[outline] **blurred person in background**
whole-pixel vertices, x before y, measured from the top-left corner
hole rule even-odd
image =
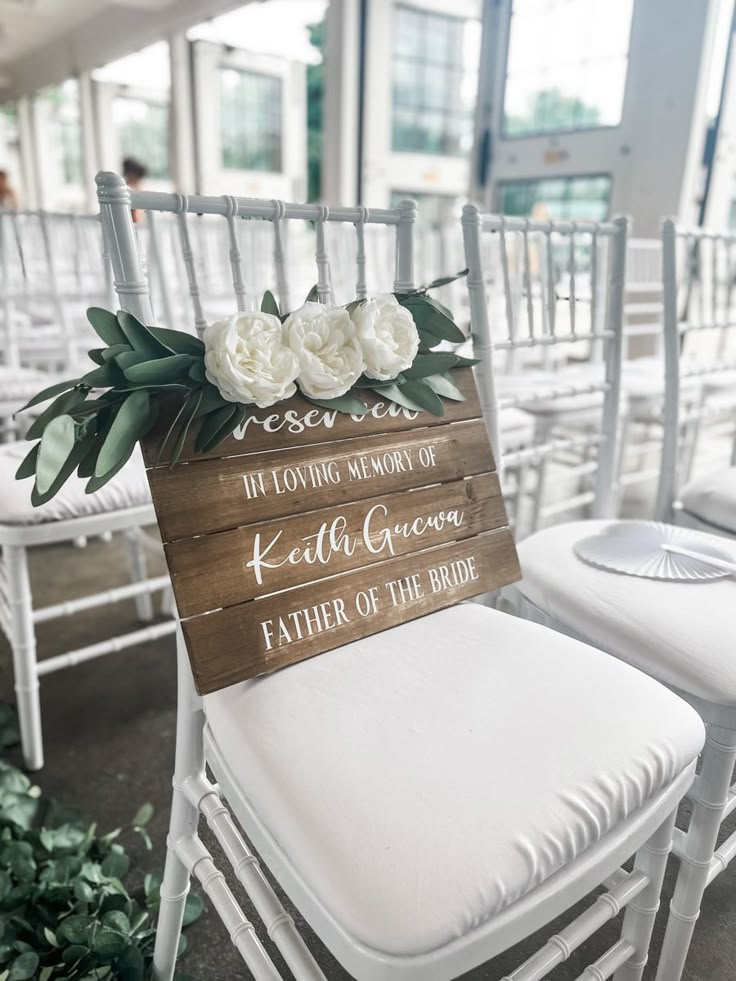
[[[0,170],[0,208],[9,209],[17,209],[19,206],[18,197],[16,192],[10,183],[8,175],[5,170]]]
[[[143,182],[147,175],[148,171],[145,165],[134,157],[128,157],[123,160],[122,167],[123,176],[126,183],[131,190],[140,190]],[[132,220],[137,223],[142,220],[143,214],[140,209],[132,209]]]

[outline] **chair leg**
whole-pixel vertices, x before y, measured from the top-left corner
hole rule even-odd
[[[622,939],[627,940],[636,948],[636,952],[614,975],[614,981],[640,981],[647,961],[650,942],[655,919],[659,906],[660,894],[668,858],[671,849],[676,809],[637,853],[634,867],[647,875],[650,885],[627,906],[622,927]]]
[[[147,571],[145,551],[138,529],[133,529],[124,532],[128,553],[128,562],[131,582],[143,582],[147,577]],[[153,604],[150,592],[136,596],[135,603],[137,617],[141,621],[149,621],[153,619]]]
[[[693,811],[684,843],[684,848],[674,894],[671,903],[663,947],[656,977],[657,981],[679,981],[682,975],[695,925],[699,915],[702,896],[708,883],[708,876],[726,803],[736,758],[736,731],[712,726],[708,732],[702,758],[701,772],[694,785],[692,795]]]
[[[172,803],[172,810],[164,874],[160,890],[160,905],[156,933],[153,961],[153,981],[173,981],[186,900],[190,887],[190,873],[175,852],[175,843],[180,837],[193,835],[196,831],[199,813],[185,798],[181,791],[175,788]]]
[[[3,556],[7,577],[7,585],[10,622],[10,641],[12,652],[15,688],[23,754],[26,767],[30,770],[39,770],[43,765],[43,748],[38,674],[37,670],[35,630],[33,618],[32,597],[26,550],[24,546],[3,546]]]

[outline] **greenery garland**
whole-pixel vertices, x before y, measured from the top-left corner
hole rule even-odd
[[[31,502],[37,507],[51,499],[74,472],[87,481],[86,493],[98,491],[122,469],[138,443],[155,425],[163,398],[176,402],[177,411],[159,450],[159,459],[170,444],[170,465],[177,463],[190,431],[194,433],[194,450],[210,453],[245,421],[250,407],[224,399],[205,374],[205,345],[199,338],[177,330],[145,325],[127,311],[112,312],[94,306],[87,311],[88,320],[106,346],[88,351],[96,367],[80,377],[52,385],[35,395],[19,412],[53,400],[31,423],[25,439],[38,440],[17,469],[17,480],[35,476]],[[452,370],[477,363],[437,347],[444,343],[459,344],[466,340],[448,309],[428,294],[428,290],[447,285],[467,273],[466,269],[456,275],[439,278],[422,288],[394,295],[399,304],[411,313],[419,336],[418,352],[410,367],[386,382],[362,375],[345,395],[330,400],[306,399],[330,410],[355,415],[366,414],[365,391],[370,390],[407,409],[443,416],[443,399],[464,400],[450,374]],[[271,293],[265,292],[260,310],[287,320]],[[363,299],[345,305],[348,313],[368,301]],[[316,286],[306,300],[317,300]]]
[[[83,820],[77,812],[50,799],[21,771],[0,759],[0,981],[112,981],[144,981],[151,963],[159,901],[160,876],[146,874],[140,894],[131,895],[125,885],[131,863],[120,840],[121,829],[99,835],[96,826]],[[14,711],[8,704],[0,702],[0,744],[4,749],[18,741]],[[132,827],[151,848],[146,827],[154,811],[150,804],[144,804],[133,818]],[[193,923],[204,910],[200,895],[189,893],[183,924]],[[193,981],[178,972],[175,981]],[[186,937],[182,937],[179,954],[186,948]]]

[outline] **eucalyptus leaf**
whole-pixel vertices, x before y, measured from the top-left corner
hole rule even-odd
[[[131,367],[138,364],[146,363],[150,360],[145,353],[131,349],[129,345],[126,345],[126,350],[121,350],[114,358],[116,364],[124,372]]]
[[[200,917],[204,910],[204,903],[200,895],[190,892],[187,896],[185,903],[185,907],[183,919],[183,926],[187,926],[193,923]]]
[[[154,806],[149,802],[145,802],[138,810],[135,814],[131,822],[134,827],[142,827],[148,824],[154,813]]]
[[[79,378],[67,381],[59,382],[44,389],[35,395],[21,408],[16,411],[21,412],[27,409],[50,399],[73,388],[79,384]]]
[[[457,356],[453,354],[439,353],[431,353],[429,354],[418,354],[409,369],[405,369],[402,373],[405,379],[419,379],[424,378],[429,375],[439,374],[452,368],[457,364]]]
[[[120,354],[131,352],[132,350],[131,346],[126,343],[121,343],[119,344],[112,345],[104,349],[102,357],[105,362],[116,359]]]
[[[195,438],[194,449],[198,452],[203,452],[210,441],[215,440],[219,433],[223,430],[223,438],[231,432],[230,422],[237,413],[237,403],[231,403],[206,415]]]
[[[88,320],[100,338],[108,345],[112,345],[125,343],[126,337],[119,324],[115,314],[102,308],[96,307],[90,307],[86,313]]]
[[[125,465],[132,455],[136,444],[134,443],[129,448],[120,458],[115,466],[101,477],[93,473],[85,487],[85,493],[90,494],[95,493],[99,490],[115,477]]]
[[[40,443],[36,443],[23,460],[17,470],[15,475],[15,479],[25,479],[35,474],[38,455],[39,451]]]
[[[66,414],[55,417],[46,427],[41,440],[36,466],[36,487],[39,494],[44,495],[55,481],[70,455],[75,443],[76,426],[72,417]]]
[[[113,386],[122,379],[120,370],[115,362],[110,361],[84,375],[81,380],[83,384],[91,388],[107,388]]]
[[[430,334],[437,338],[455,343],[461,343],[466,340],[465,336],[455,323],[433,299],[423,294],[395,294],[400,304],[411,312],[417,326],[420,330]]]
[[[439,288],[450,284],[466,276],[467,276],[469,270],[466,268],[453,275],[449,275],[435,279],[426,286],[426,289],[430,289]]]
[[[82,441],[76,442],[69,456],[63,465],[56,478],[46,492],[40,493],[35,483],[31,493],[31,501],[34,507],[42,505],[55,496],[77,467],[89,450],[94,437],[89,437]]]
[[[195,359],[190,368],[188,374],[189,378],[198,383],[204,385],[207,381],[204,361],[201,359]]]
[[[456,355],[457,361],[456,368],[467,367],[471,367],[476,365],[480,363],[480,359],[471,358],[467,358],[462,356]]]
[[[166,446],[172,435],[183,414],[187,410],[188,400],[183,399],[169,427],[163,440],[160,444],[154,464],[155,467],[160,463],[163,457]]]
[[[129,457],[135,444],[150,429],[150,395],[146,390],[140,390],[130,394],[119,408],[98,456],[95,468],[94,476],[99,478],[104,476],[116,466],[124,456]]]
[[[317,302],[319,298],[318,286],[315,284],[310,290],[306,297],[305,302]]]
[[[195,418],[199,418],[213,411],[215,411],[231,403],[222,398],[219,391],[216,386],[208,382],[202,389],[202,397],[196,413]]]
[[[319,399],[304,395],[304,398],[311,403],[326,409],[341,413],[361,416],[366,414],[369,410],[365,403],[355,396],[348,393],[344,395],[330,400]]]
[[[436,375],[426,376],[423,380],[437,395],[456,401],[465,401],[465,397],[451,378],[449,374],[438,374]]]
[[[444,408],[441,400],[437,394],[427,385],[423,381],[417,380],[407,380],[401,387],[402,393],[414,402],[433,415],[439,417],[444,416]]]
[[[172,451],[170,462],[172,467],[178,462],[184,447],[189,429],[201,402],[203,395],[202,390],[193,394],[186,404],[185,411],[182,413],[179,432]]]
[[[188,333],[167,328],[148,326],[148,330],[153,337],[175,354],[188,354],[195,358],[204,356],[205,346],[202,340],[198,337]]]
[[[247,416],[248,410],[245,405],[237,405],[235,412],[226,425],[222,426],[214,436],[207,441],[203,451],[208,453],[211,452],[227,438],[243,423]]]
[[[13,961],[8,976],[8,981],[26,981],[35,977],[40,961],[38,954],[32,951],[29,951],[21,954]]]
[[[124,334],[123,341],[127,341],[135,350],[146,355],[147,360],[165,356],[175,353],[166,343],[159,339],[133,315],[126,311],[119,311],[117,315],[118,322]]]
[[[86,399],[86,390],[77,389],[75,388],[59,396],[36,418],[25,434],[25,440],[34,440],[42,436],[47,424],[59,415],[71,413],[73,409],[80,405]]]
[[[193,361],[192,356],[187,354],[178,354],[152,360],[132,365],[124,371],[127,381],[139,384],[162,385],[174,381],[187,373]]]
[[[269,289],[264,293],[261,305],[261,311],[268,314],[273,315],[280,318],[281,314],[280,313],[279,306],[273,294]]]
[[[104,354],[109,349],[105,348],[98,349],[93,349],[88,351],[88,356],[92,362],[100,366],[104,364],[106,359],[105,360]]]

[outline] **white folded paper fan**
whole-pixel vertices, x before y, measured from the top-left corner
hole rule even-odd
[[[728,564],[733,563],[733,556],[728,552],[710,544],[708,536],[672,525],[650,521],[619,521],[611,524],[600,533],[578,541],[573,547],[578,558],[596,567],[632,576],[671,581],[705,581],[733,575],[733,570],[721,568],[696,558],[667,551],[661,546],[673,545],[701,553]]]

